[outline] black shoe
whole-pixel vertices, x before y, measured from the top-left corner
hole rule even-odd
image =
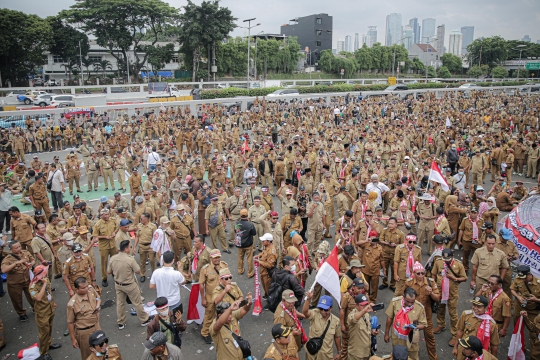
[[[141,276],[140,281],[141,283],[145,282],[146,278],[145,276]]]
[[[82,192],[79,188],[77,191],[78,193],[82,193],[83,191]]]
[[[53,288],[52,287],[51,291],[55,291],[57,289]]]
[[[5,345],[0,346],[0,351],[4,349],[5,348],[7,344],[3,344]]]
[[[226,253],[228,254],[231,254],[231,251],[227,249],[226,249],[222,251]]]
[[[49,350],[52,350],[60,348],[62,345],[60,344],[54,343],[49,346]]]
[[[395,288],[393,287],[389,287],[390,290],[394,292],[395,292]]]
[[[98,191],[97,187],[94,191],[98,192],[96,191]]]
[[[209,336],[203,336],[203,338],[206,344],[211,344],[212,342],[211,336],[207,335]]]
[[[45,354],[40,357],[44,360],[52,360],[52,358],[49,354]]]
[[[73,192],[70,192],[70,195],[73,195]]]
[[[262,296],[262,300],[266,300],[265,301],[267,300],[267,296]]]
[[[108,287],[108,283],[107,280],[103,280],[102,283],[102,287]]]
[[[229,243],[228,245],[229,247],[233,247],[235,245],[233,243]]]
[[[93,189],[89,189],[88,191],[87,189],[87,192],[91,192],[92,190]]]
[[[109,188],[105,188],[104,191],[107,191],[108,189]],[[96,189],[96,191],[97,191],[97,190]]]
[[[23,322],[28,322],[28,320],[29,320],[27,315],[23,315],[19,316],[20,321]]]
[[[388,286],[389,285],[381,285],[377,288],[380,290],[386,289]]]
[[[150,316],[147,321],[146,320],[143,324],[142,322],[141,325],[142,327],[146,326],[151,322],[154,317],[155,316]]]
[[[118,324],[118,328],[119,330],[123,330],[124,329],[126,324],[125,323],[123,324]]]

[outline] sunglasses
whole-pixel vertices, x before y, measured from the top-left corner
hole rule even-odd
[[[228,281],[226,280],[231,280],[232,278],[232,276],[228,277],[224,277],[221,279]]]
[[[97,345],[100,347],[102,347],[106,344],[108,344],[108,340],[109,339],[105,340],[99,344]]]
[[[489,282],[487,283],[491,286],[497,285],[497,283],[493,282]]]
[[[425,275],[425,272],[417,272],[414,274],[419,275]]]
[[[275,220],[279,220],[279,218],[278,217],[274,217],[271,219]]]
[[[326,309],[318,308],[321,312],[322,311],[326,312],[330,311],[330,309]]]
[[[416,244],[416,241],[408,241],[409,244]]]
[[[150,196],[150,194],[144,194],[144,196]]]

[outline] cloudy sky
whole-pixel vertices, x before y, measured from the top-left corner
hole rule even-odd
[[[357,0],[221,0],[222,5],[231,9],[233,15],[239,19],[238,24],[242,26],[241,20],[255,17],[262,25],[252,30],[256,32],[279,33],[281,25],[296,17],[320,13],[326,13],[333,16],[333,47],[336,47],[337,40],[349,35],[367,33],[367,26],[377,26],[379,42],[384,43],[386,15],[393,12],[402,13],[403,25],[407,25],[410,18],[417,17],[420,23],[423,18],[436,18],[436,25],[445,24],[446,33],[444,46],[448,46],[448,36],[453,29],[458,29],[462,26],[475,26],[474,37],[499,35],[509,39],[521,39],[526,34],[530,36],[533,42],[540,40],[540,2],[536,0],[516,0],[512,2],[505,0],[449,0],[445,1],[409,0],[405,1],[393,0],[373,1]],[[0,0],[0,6],[35,14],[43,17],[53,15],[75,3],[75,0],[54,0],[50,1],[34,0],[12,1]],[[186,0],[164,0],[178,9],[186,4]],[[232,35],[237,36],[247,36],[247,30],[237,28]],[[192,0],[197,4],[203,0]]]

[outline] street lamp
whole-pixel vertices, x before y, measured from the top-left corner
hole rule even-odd
[[[80,85],[83,86],[84,84],[84,75],[83,71],[82,56],[81,40],[79,40],[80,59],[81,83]]]
[[[392,73],[392,77],[394,77],[395,60],[395,56],[396,50],[395,45],[399,42],[405,39],[407,37],[402,37],[404,38],[400,39],[393,43],[394,48],[393,57]]]
[[[313,53],[317,53],[318,51],[318,49],[313,50],[309,51],[308,50],[309,58],[309,62],[308,64],[310,68],[312,65],[312,59],[311,54]],[[311,80],[311,71],[309,71],[310,77]]]
[[[247,69],[247,87],[249,91],[250,85],[249,79],[250,57],[250,30],[255,27],[260,25],[262,24],[258,23],[255,25],[251,26],[251,21],[253,21],[257,18],[253,18],[244,20],[242,21],[248,23],[248,26],[243,28],[247,28],[248,30],[248,43],[247,41],[248,49]]]
[[[519,45],[517,45],[516,48],[512,48],[512,50],[518,50],[520,53],[519,61],[518,66],[518,70],[517,81],[519,81],[520,72],[520,68],[521,62],[522,52],[527,45],[523,44]]]

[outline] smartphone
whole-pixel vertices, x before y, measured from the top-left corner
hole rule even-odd
[[[246,299],[245,299],[241,301],[239,305],[239,307],[243,307],[247,305],[248,304],[248,300]]]
[[[173,309],[173,315],[176,316],[176,313],[180,312],[182,315],[184,311],[183,310],[183,304],[181,303],[180,305]]]
[[[383,303],[379,303],[372,306],[373,311],[376,311],[381,310],[385,308],[385,304]]]

